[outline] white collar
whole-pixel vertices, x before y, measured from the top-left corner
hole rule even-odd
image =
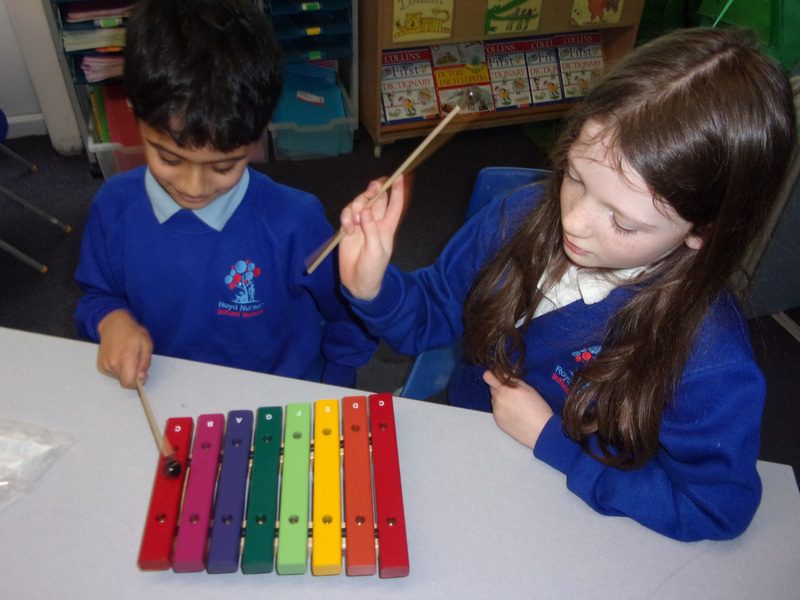
[[[239,181],[233,188],[203,208],[190,211],[208,226],[220,232],[241,202],[249,186],[249,169],[246,169]],[[182,209],[162,186],[156,180],[148,167],[145,174],[145,189],[158,222],[162,224]]]
[[[594,269],[580,268],[572,263],[559,281],[546,290],[542,290],[544,297],[535,310],[534,318],[563,307],[581,298],[585,304],[590,305],[602,301],[619,285],[634,278],[643,272],[647,267],[636,267],[611,271],[602,271]],[[546,278],[546,272],[540,279],[537,286],[540,290]]]

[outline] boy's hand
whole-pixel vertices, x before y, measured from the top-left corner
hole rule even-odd
[[[513,380],[507,384],[503,384],[497,376],[487,370],[482,377],[490,388],[494,418],[497,425],[513,438],[529,448],[533,449],[542,431],[553,413],[552,409],[536,390],[521,380]]]
[[[377,181],[371,182],[366,191],[357,197],[342,211],[340,219],[345,235],[339,245],[339,264],[341,281],[352,295],[363,300],[372,300],[380,290],[384,275],[393,251],[394,238],[402,214],[404,201],[404,177],[399,177],[392,186],[389,194],[383,193],[375,198],[381,184]],[[365,204],[374,197],[368,209],[364,208]]]
[[[102,319],[98,326],[98,331],[100,335],[100,343],[98,352],[97,365],[99,371],[104,374],[118,379],[123,388],[136,389],[137,380],[146,381],[152,354],[153,344],[148,332],[144,327],[140,326],[128,312],[123,310],[117,310],[110,313]]]

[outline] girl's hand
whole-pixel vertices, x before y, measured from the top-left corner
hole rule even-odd
[[[153,344],[148,332],[144,327],[140,326],[128,312],[123,310],[116,310],[105,316],[98,325],[98,331],[100,335],[100,342],[97,361],[98,370],[104,374],[118,379],[123,388],[136,389],[137,380],[146,381],[152,355]]]
[[[401,175],[393,184],[389,194],[383,193],[376,197],[381,184],[378,180],[371,182],[366,191],[357,197],[342,211],[340,219],[345,235],[339,246],[339,261],[340,277],[343,284],[354,297],[364,300],[374,299],[380,290],[384,275],[393,251],[394,239],[403,209],[404,199],[404,180]],[[364,205],[372,198],[374,198],[367,209]]]
[[[494,418],[497,425],[513,438],[529,448],[533,449],[543,429],[553,413],[552,409],[536,390],[521,380],[513,380],[507,384],[503,384],[492,372],[487,370],[482,377],[490,388]]]

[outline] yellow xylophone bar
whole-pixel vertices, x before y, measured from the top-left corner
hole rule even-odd
[[[312,574],[317,575],[335,575],[341,573],[342,557],[342,523],[340,459],[339,408],[337,400],[320,400],[315,403],[314,434],[312,551]]]
[[[312,575],[341,574],[343,556],[347,575],[374,575],[378,547],[378,572],[381,577],[408,576],[409,564],[392,396],[387,394],[343,398],[341,414],[337,400],[319,400],[313,404],[313,442],[311,436],[312,404],[287,404],[284,422],[282,407],[261,407],[256,414],[254,435],[252,411],[231,411],[224,434],[222,461],[213,448],[218,445],[223,415],[203,415],[198,418],[197,433],[190,460],[187,455],[194,421],[188,418],[168,419],[166,434],[182,467],[179,479],[168,479],[161,469],[157,469],[138,562],[142,570],[159,570],[225,572],[236,570],[240,558],[243,573],[266,573],[274,568],[280,575],[306,573],[310,549]],[[209,474],[217,463],[221,464],[215,490]],[[309,521],[309,500],[313,508]]]

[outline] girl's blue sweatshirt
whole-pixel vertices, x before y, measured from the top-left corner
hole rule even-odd
[[[726,292],[716,301],[703,322],[673,399],[663,414],[660,429],[660,447],[655,456],[640,469],[627,470],[606,466],[586,453],[563,432],[561,415],[572,378],[583,362],[602,351],[601,346],[609,318],[629,297],[631,291],[617,287],[605,300],[589,305],[579,300],[535,319],[526,332],[525,380],[543,396],[554,412],[534,447],[533,455],[566,475],[566,486],[595,510],[606,515],[627,516],[660,533],[679,540],[722,539],[737,537],[748,526],[760,501],[761,485],[756,468],[761,417],[766,391],[764,379],[752,355],[746,322],[735,300]],[[407,274],[390,265],[378,297],[367,302],[347,296],[372,333],[385,339],[395,351],[412,355],[433,347],[450,345],[463,335],[462,306],[477,272],[535,203],[539,192],[528,187],[504,201],[500,197],[481,210],[458,231],[432,266]],[[449,385],[448,398],[451,405],[491,411],[490,395],[479,366],[458,365]]]

